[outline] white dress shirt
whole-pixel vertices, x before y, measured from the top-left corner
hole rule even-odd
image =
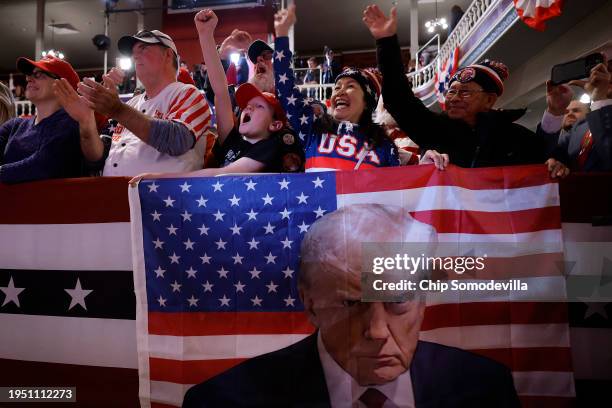
[[[409,370],[406,371],[393,381],[380,386],[362,386],[357,383],[354,378],[341,367],[326,350],[319,331],[317,338],[317,346],[324,373],[330,399],[331,408],[365,408],[365,405],[358,400],[364,392],[369,388],[375,388],[384,394],[387,398],[383,408],[414,408],[415,405],[411,379]]]

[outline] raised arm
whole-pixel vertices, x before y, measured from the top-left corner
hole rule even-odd
[[[291,67],[292,53],[289,47],[288,33],[290,28],[296,23],[295,4],[286,9],[281,10],[275,14],[275,30],[276,34],[275,47],[275,52],[273,61],[276,91],[278,97],[289,119],[291,126],[298,134],[301,140],[311,134],[313,121],[313,113],[312,108],[296,86],[294,73]]]
[[[401,129],[408,134],[421,148],[430,149],[438,149],[438,145],[434,139],[440,132],[434,131],[440,118],[435,113],[431,112],[413,92],[405,72],[401,56],[401,52],[396,34],[397,28],[397,12],[394,6],[388,18],[377,5],[370,5],[363,11],[363,22],[377,42],[377,54],[378,66],[383,76],[383,82],[382,93],[385,107],[396,121]]]
[[[234,117],[228,87],[227,79],[218,53],[217,52],[214,36],[214,31],[217,25],[218,18],[212,10],[208,9],[204,9],[197,13],[194,20],[198,33],[199,39],[204,61],[207,67],[209,80],[215,95],[215,107],[219,142],[221,145],[234,127]]]

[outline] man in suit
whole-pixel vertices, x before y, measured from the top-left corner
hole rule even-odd
[[[362,204],[344,207],[321,218],[310,227],[301,245],[301,262],[298,286],[300,297],[310,321],[317,329],[315,333],[286,348],[253,358],[189,390],[184,399],[183,407],[350,407],[383,408],[416,407],[514,407],[519,406],[510,371],[505,367],[486,358],[455,348],[417,340],[425,308],[424,299],[417,294],[393,301],[389,298],[364,302],[362,295],[362,268],[362,243],[417,242],[436,242],[436,231],[430,226],[416,221],[400,207],[375,204]]]
[[[611,73],[612,65],[612,59],[606,64],[600,64],[593,68],[588,81],[572,81],[568,84],[582,87],[589,95],[591,99],[591,111],[579,102],[571,99],[573,93],[567,85],[553,86],[547,83],[547,107],[539,127],[547,137],[552,155],[568,165],[572,171],[612,171],[612,77]]]

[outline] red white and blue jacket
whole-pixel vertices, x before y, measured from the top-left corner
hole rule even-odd
[[[369,169],[379,167],[399,166],[399,158],[396,146],[392,141],[385,139],[382,144],[369,151],[363,143],[367,138],[360,129],[359,125],[348,122],[340,122],[334,133],[318,131],[316,126],[312,108],[307,98],[303,96],[295,85],[295,80],[293,70],[290,65],[292,56],[289,46],[288,37],[278,37],[275,41],[274,65],[276,93],[286,113],[291,125],[301,139],[305,153],[305,168],[307,172],[317,171],[342,170]]]

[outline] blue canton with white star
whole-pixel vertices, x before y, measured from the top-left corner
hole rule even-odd
[[[142,180],[138,186],[141,203],[148,305],[150,311],[167,312],[215,312],[292,311],[303,310],[297,291],[300,243],[311,224],[325,214],[336,210],[335,173],[323,172],[314,174],[240,176],[207,178]]]

